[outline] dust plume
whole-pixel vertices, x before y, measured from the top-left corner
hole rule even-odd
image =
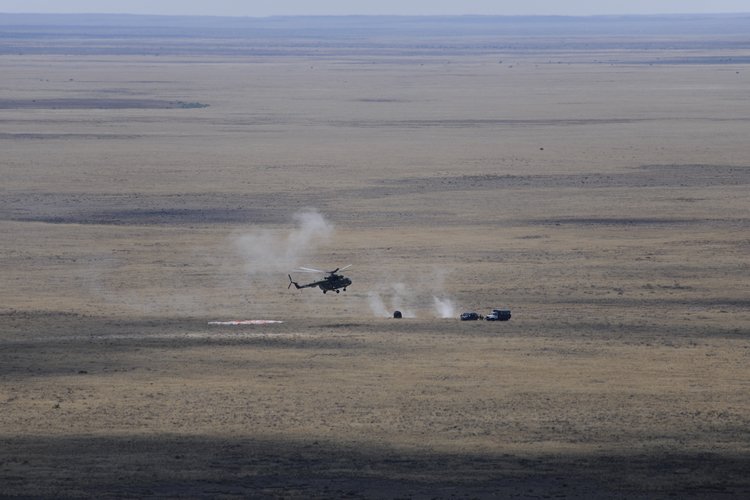
[[[107,307],[146,315],[177,314],[231,314],[238,309],[245,313],[266,311],[268,302],[265,297],[269,290],[286,291],[286,274],[311,257],[333,234],[333,225],[316,210],[305,210],[292,215],[293,226],[285,229],[266,229],[260,228],[231,235],[207,247],[191,247],[170,250],[168,257],[156,247],[136,254],[137,248],[128,247],[117,252],[102,254],[81,269],[78,280],[88,292],[95,307]],[[183,266],[167,265],[172,262],[189,262],[198,261],[206,277],[194,272],[185,272]],[[144,271],[138,264],[144,259],[164,264]]]
[[[445,279],[449,272],[443,269],[435,269],[431,271],[416,273],[412,280],[402,281],[383,282],[374,286],[374,290],[368,293],[368,305],[375,317],[390,317],[395,310],[401,311],[404,318],[415,318],[419,315],[441,318],[451,318],[455,316],[456,309],[453,301],[448,298],[445,285]]]
[[[419,303],[419,298],[417,293],[404,283],[398,282],[395,283],[382,285],[376,288],[380,291],[372,291],[368,293],[368,305],[375,316],[380,317],[390,317],[394,311],[399,310],[404,318],[413,318],[417,317],[415,310]]]
[[[390,314],[382,298],[379,293],[372,291],[368,292],[368,304],[371,310],[375,316],[380,317],[390,317]]]
[[[433,296],[434,307],[434,311],[438,318],[451,318],[455,316],[455,308],[454,304],[450,299]]]
[[[393,309],[401,311],[404,318],[414,318],[417,316],[413,309],[415,303],[418,303],[417,294],[404,283],[398,283],[391,285],[391,297],[390,302]]]
[[[235,247],[243,258],[245,272],[251,279],[271,275],[285,275],[290,269],[302,265],[314,252],[317,248],[331,237],[334,231],[333,225],[321,214],[314,210],[305,210],[292,215],[297,226],[286,234],[281,234],[277,231],[266,229],[259,229],[252,232],[237,236],[234,241]]]
[[[454,302],[448,298],[447,298],[445,281],[449,273],[445,268],[434,268],[433,270],[431,284],[431,290],[433,294],[433,311],[438,318],[454,318],[456,312]]]

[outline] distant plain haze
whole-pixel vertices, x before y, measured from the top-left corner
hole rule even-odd
[[[209,1],[187,0],[0,0],[0,13],[107,13],[171,15],[244,16],[251,17],[309,15],[543,15],[567,15],[572,16],[634,14],[703,13],[750,13],[750,0],[634,0],[622,1],[582,0],[526,0],[522,2],[515,0],[345,0],[215,0]]]

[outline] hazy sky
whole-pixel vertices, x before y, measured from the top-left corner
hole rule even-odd
[[[302,15],[344,15],[351,14],[374,15],[384,14],[425,15],[476,14],[497,15],[552,14],[557,15],[636,14],[671,13],[746,12],[750,12],[750,1],[745,0],[521,0],[307,0],[0,0],[0,12],[11,13],[115,13],[236,16]]]

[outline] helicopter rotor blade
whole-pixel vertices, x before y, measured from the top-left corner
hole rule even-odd
[[[299,267],[293,271],[297,272],[311,273],[328,274],[333,274],[346,269],[350,268],[352,266],[351,264],[346,266],[334,269],[335,270],[322,270],[313,268],[305,267]]]
[[[326,273],[330,274],[334,274],[340,271],[342,271],[347,269],[352,266],[351,265],[351,264],[343,267],[339,267],[331,271],[326,271]]]
[[[317,269],[310,268],[304,267],[300,267],[296,270],[300,272],[317,273],[325,273],[325,271]]]

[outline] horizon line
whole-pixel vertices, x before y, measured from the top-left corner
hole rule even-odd
[[[0,15],[19,16],[118,16],[145,17],[180,17],[203,18],[254,19],[287,18],[298,18],[302,17],[317,18],[346,18],[350,17],[369,18],[395,17],[402,18],[452,18],[471,17],[504,18],[534,17],[545,18],[591,18],[598,17],[605,18],[628,17],[657,17],[664,16],[687,17],[745,15],[750,16],[750,11],[743,11],[703,12],[699,13],[693,12],[632,13],[590,14],[481,14],[474,13],[456,14],[278,14],[254,16],[250,15],[183,14],[165,14],[114,12],[6,12],[0,11]]]

